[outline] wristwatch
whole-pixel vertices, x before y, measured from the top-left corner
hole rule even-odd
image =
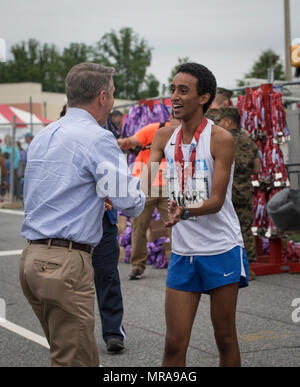
[[[188,207],[183,207],[183,209],[184,209],[182,214],[181,217],[182,220],[186,220],[190,218],[191,216],[190,211]]]

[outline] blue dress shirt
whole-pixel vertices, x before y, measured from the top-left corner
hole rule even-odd
[[[69,108],[66,115],[59,120],[49,125],[36,135],[29,147],[24,182],[24,199],[25,217],[20,235],[29,240],[56,238],[71,240],[75,242],[97,246],[102,236],[102,220],[105,207],[104,203],[106,195],[110,199],[114,208],[122,211],[128,216],[136,217],[142,212],[145,202],[145,196],[139,187],[141,183],[139,179],[132,177],[125,158],[112,133],[100,127],[94,118],[85,110],[77,108]]]

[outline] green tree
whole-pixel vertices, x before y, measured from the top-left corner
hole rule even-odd
[[[281,62],[280,56],[275,53],[272,49],[270,49],[263,52],[259,57],[257,61],[255,61],[250,71],[244,76],[244,80],[239,80],[238,82],[239,86],[243,86],[245,83],[245,79],[250,78],[268,79],[268,69],[273,67],[274,71],[274,80],[284,80],[285,78],[283,65]]]
[[[159,95],[159,82],[153,74],[150,74],[146,76],[146,77],[143,84],[143,87],[139,95],[139,98],[142,99],[158,97]]]
[[[172,82],[174,77],[175,76],[180,65],[182,65],[182,64],[190,62],[190,61],[189,57],[181,57],[183,58],[178,58],[178,62],[176,66],[173,67],[175,68],[173,68],[169,77],[168,80],[169,86]]]
[[[5,63],[0,63],[0,83],[15,82],[37,82],[42,83],[43,91],[64,92],[66,88],[64,84],[66,75],[72,66],[82,62],[88,61],[99,62],[105,65],[115,66],[116,71],[114,79],[116,90],[115,97],[135,100],[142,98],[155,97],[159,95],[159,82],[153,74],[147,74],[147,69],[151,63],[151,49],[144,39],[140,39],[136,33],[130,28],[122,28],[117,34],[114,30],[104,35],[101,40],[92,47],[83,43],[72,43],[60,52],[56,46],[52,44],[42,44],[38,41],[34,39],[30,39],[26,42],[22,41],[11,48],[11,53],[12,59]]]
[[[92,52],[91,47],[81,43],[71,43],[68,47],[64,49],[62,55],[55,45],[46,43],[42,45],[40,42],[34,39],[29,39],[27,43],[23,41],[11,47],[12,59],[5,63],[0,63],[0,82],[40,82],[44,91],[61,92],[65,91],[64,81],[67,73],[72,66],[81,62],[91,60],[92,58]]]
[[[37,64],[38,72],[41,76],[34,78],[33,76],[31,79],[42,83],[42,88],[44,91],[59,92],[64,92],[64,75],[62,72],[62,67],[61,58],[59,50],[54,45],[46,44],[40,47],[38,54],[38,60]]]
[[[54,82],[58,74],[59,60],[59,50],[53,45],[44,44],[43,47],[36,39],[29,39],[28,42],[22,42],[11,47],[12,59],[0,66],[0,78],[1,82],[39,82],[43,84],[44,90],[56,91]],[[45,85],[45,81],[49,78],[49,74],[51,74],[49,85]]]
[[[37,63],[38,41],[31,39],[27,42],[29,43],[24,42],[14,45],[11,49],[12,59],[6,62],[1,64],[0,71],[0,76],[1,82],[12,82],[29,81],[32,77],[36,78],[40,76],[36,65]]]
[[[145,98],[146,93],[151,93],[147,97],[159,94],[159,83],[152,74],[146,75],[147,69],[151,63],[151,52],[152,50],[144,39],[140,39],[138,35],[129,27],[124,27],[117,33],[115,30],[105,34],[96,44],[94,51],[94,60],[102,63],[108,65],[115,67],[115,71],[114,81],[116,90],[115,94],[116,98],[133,99]]]
[[[72,67],[77,64],[87,61],[93,61],[93,50],[92,46],[87,45],[83,43],[70,43],[69,47],[64,48],[63,51],[61,58],[63,69],[64,74],[66,75],[71,68]]]

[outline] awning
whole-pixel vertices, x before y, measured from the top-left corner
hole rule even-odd
[[[16,116],[16,127],[19,128],[24,128],[29,126],[31,122],[34,124],[47,125],[52,122],[35,114],[32,114],[32,115],[28,112],[8,105],[0,104],[0,126],[3,124],[7,125],[8,124],[12,124],[13,120],[13,116]]]

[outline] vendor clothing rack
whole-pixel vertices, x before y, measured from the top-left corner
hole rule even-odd
[[[269,255],[264,255],[262,244],[262,239],[256,236],[256,241],[257,261],[251,264],[251,268],[257,276],[264,275],[272,274],[289,273],[300,273],[300,262],[295,262],[288,260],[283,260],[283,256],[282,241],[280,238],[269,239]]]
[[[283,110],[280,95],[275,96],[272,83],[260,85],[261,93],[259,98],[254,102],[258,102],[262,114],[260,115],[257,110],[257,106],[250,108],[246,115],[247,118],[252,117],[248,122],[253,123],[253,126],[247,128],[250,134],[257,133],[258,136],[253,140],[257,142],[259,136],[262,142],[260,149],[266,151],[266,143],[273,144],[280,143],[289,139],[288,132],[286,125],[285,114]],[[264,254],[262,239],[258,232],[255,238],[257,255],[257,261],[251,264],[251,268],[256,275],[278,274],[287,272],[292,273],[300,273],[300,260],[297,262],[292,261],[283,250],[282,236],[280,232],[276,232],[275,226],[269,218],[266,224],[262,224],[261,227],[266,227],[268,232],[264,235],[268,237],[269,245],[269,250],[268,255]],[[280,174],[273,165],[264,166],[269,172],[269,176],[262,176],[267,178],[264,182],[265,186],[261,189],[265,192],[265,197],[269,198],[281,189],[289,186],[289,182],[286,167],[282,168]],[[257,90],[257,86],[253,88],[245,88],[246,96],[240,96],[238,104],[241,108],[242,103],[246,101],[247,95],[253,90]],[[282,161],[280,148],[277,146],[278,157]],[[274,104],[277,103],[277,115],[274,115]],[[253,115],[257,115],[255,120],[252,121]],[[262,160],[266,163],[267,156]],[[277,149],[272,149],[275,154]],[[267,217],[266,207],[265,210],[265,216]],[[279,177],[279,181],[275,180]],[[277,133],[274,129],[277,128]]]

